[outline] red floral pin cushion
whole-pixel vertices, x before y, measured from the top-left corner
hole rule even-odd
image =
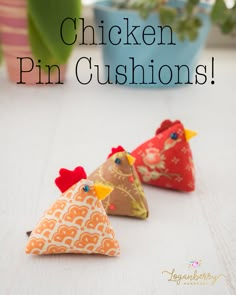
[[[179,121],[172,122],[169,120],[165,120],[157,130],[155,136],[139,146],[131,153],[136,159],[135,166],[142,182],[152,185],[165,188],[183,191],[193,191],[195,187],[194,168],[192,154],[188,140],[197,134],[192,131],[184,129],[183,124]]]

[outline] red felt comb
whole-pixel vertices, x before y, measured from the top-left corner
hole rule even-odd
[[[157,129],[155,134],[157,135],[163,131],[167,129],[176,124],[181,123],[179,122],[181,121],[177,120],[173,122],[172,121],[167,119],[168,120],[166,120],[162,122],[160,127]]]
[[[119,152],[123,152],[126,150],[121,146],[116,147],[118,148],[112,148],[112,150],[110,154],[108,155],[108,159],[109,158],[113,155]]]
[[[87,177],[86,173],[83,167],[79,166],[80,167],[76,167],[73,171],[65,169],[65,168],[60,169],[59,174],[60,175],[59,177],[55,179],[55,183],[62,193],[63,193],[67,190],[72,186],[78,182],[82,179],[86,179]]]

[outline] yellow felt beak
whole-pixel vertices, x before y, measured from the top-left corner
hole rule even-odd
[[[189,141],[189,140],[197,135],[197,132],[191,130],[185,129],[184,131],[186,140]]]
[[[113,190],[114,189],[110,186],[99,183],[95,183],[94,186],[94,190],[95,188],[96,195],[99,200],[102,200],[106,198]]]
[[[133,166],[133,165],[135,162],[136,158],[135,158],[129,154],[126,155],[128,161],[131,166]]]

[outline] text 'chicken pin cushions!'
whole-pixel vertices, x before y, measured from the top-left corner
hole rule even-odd
[[[180,121],[171,122],[170,120],[165,120],[157,131],[155,136],[138,147],[131,153],[136,159],[135,166],[142,182],[152,185],[165,188],[183,191],[193,191],[195,187],[194,167],[192,157],[192,153],[188,141],[197,133],[185,129]]]
[[[109,215],[117,215],[133,217],[142,219],[146,219],[148,216],[148,207],[140,181],[138,175],[134,166],[135,158],[128,153],[120,146],[117,148],[113,148],[111,153],[105,163],[96,169],[88,178],[90,180],[102,182],[106,184],[111,185],[114,189],[108,197],[102,201],[104,207],[106,211]]]
[[[56,179],[56,183],[63,193],[57,200],[45,213],[31,234],[26,247],[26,254],[52,254],[71,253],[80,254],[101,254],[111,256],[115,256],[119,255],[119,245],[102,204],[101,200],[105,198],[112,190],[112,188],[103,184],[94,183],[90,180],[86,180],[86,175],[82,167],[77,167],[73,172],[65,169],[60,169],[60,177]]]

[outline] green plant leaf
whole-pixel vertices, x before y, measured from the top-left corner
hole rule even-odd
[[[162,8],[161,6],[159,10],[160,16],[160,20],[163,25],[170,25],[174,24],[175,21],[177,16],[177,12],[176,9],[170,7],[162,6]]]
[[[213,7],[211,14],[211,18],[213,22],[217,24],[220,28],[223,34],[228,34],[233,33],[236,29],[236,1],[231,9],[227,8],[225,3],[224,0],[216,0],[215,4]]]
[[[202,20],[197,16],[193,18],[193,23],[196,28],[200,28],[202,25]]]
[[[198,30],[196,29],[197,30],[193,29],[188,32],[188,37],[190,41],[195,41],[197,39],[198,35]]]
[[[236,26],[236,22],[232,22],[234,21],[229,17],[229,19],[228,17],[222,25],[221,28],[222,33],[227,34],[232,33],[230,32],[234,32],[233,31]]]
[[[30,40],[33,51],[33,53],[37,59],[42,59],[47,62],[51,61],[52,56],[57,64],[61,64],[66,63],[72,51],[73,46],[69,46],[63,43],[60,34],[60,30],[61,24],[64,19],[69,17],[78,19],[80,15],[80,0],[72,0],[68,1],[62,0],[28,0],[28,9],[29,27]],[[75,31],[73,25],[69,26],[65,26],[63,31],[65,36],[70,40],[74,40]],[[36,32],[36,36],[32,35]],[[39,50],[42,49],[42,52]]]
[[[211,19],[215,22],[221,22],[225,19],[225,15],[227,10],[226,4],[225,4],[224,0],[216,0],[216,1],[212,9],[211,14]]]
[[[200,0],[187,0],[185,5],[185,9],[188,16],[194,15],[193,14],[195,9],[199,4]]]
[[[189,1],[185,4],[187,5],[185,6],[187,14],[190,15],[192,14],[194,9],[194,5],[190,2]]]
[[[40,34],[36,28],[30,16],[28,21],[29,23],[29,32],[31,47],[35,57],[38,57],[38,59],[43,59],[43,60],[45,64],[47,63],[50,65],[57,63],[57,61],[53,56],[46,44],[45,45],[44,40],[45,39],[41,38]],[[39,41],[40,39],[40,43]]]
[[[200,1],[201,0],[188,0],[189,4],[190,2],[194,7],[195,5],[195,7],[199,5]]]

